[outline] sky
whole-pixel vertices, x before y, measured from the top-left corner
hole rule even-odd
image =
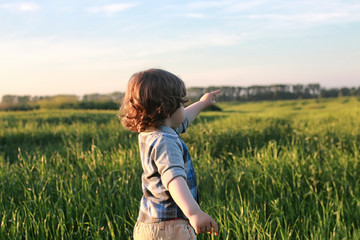
[[[133,73],[150,68],[160,68],[170,71],[183,79],[187,87],[268,85],[273,84],[299,84],[318,83],[324,88],[360,86],[360,0],[354,0],[233,0],[213,1],[129,0],[125,1],[107,0],[36,0],[30,1],[0,0],[0,97],[6,94],[21,95],[41,95],[74,94],[80,96],[85,94],[100,93],[105,94],[117,91],[125,92],[127,81]]]

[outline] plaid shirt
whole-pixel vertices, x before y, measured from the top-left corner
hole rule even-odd
[[[198,187],[195,173],[190,155],[186,145],[178,134],[185,132],[189,124],[187,117],[179,128],[175,130],[169,127],[163,126],[153,132],[143,132],[139,134],[139,144],[143,169],[142,180],[142,185],[143,195],[141,200],[138,221],[148,223],[160,222],[175,218],[180,218],[187,219],[181,210],[173,200],[168,190],[168,185],[174,178],[179,176],[184,177],[195,200],[198,202]]]

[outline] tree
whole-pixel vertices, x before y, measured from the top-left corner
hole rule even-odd
[[[11,105],[16,104],[17,104],[17,96],[15,95],[4,95],[2,98],[1,104]]]
[[[320,84],[309,84],[308,87],[309,87],[310,95],[313,97],[319,96],[320,92]]]

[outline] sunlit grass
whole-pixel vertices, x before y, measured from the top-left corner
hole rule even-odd
[[[360,172],[359,159],[360,125],[360,101],[354,98],[269,101],[253,103],[220,103],[223,112],[203,112],[183,136],[193,157],[199,183],[202,208],[217,220],[220,227],[220,236],[216,239],[360,239]],[[136,220],[141,194],[141,167],[137,144],[137,135],[122,128],[114,111],[62,111],[0,112],[0,239],[131,239],[133,226]],[[207,239],[216,237],[203,235],[197,239]]]

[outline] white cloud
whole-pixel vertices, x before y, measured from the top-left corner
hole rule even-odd
[[[40,9],[40,5],[37,4],[32,2],[20,2],[16,3],[11,3],[1,4],[0,7],[1,9],[5,9],[10,11],[23,12],[29,12],[36,11]]]
[[[221,32],[212,32],[214,33],[201,32],[195,33],[191,32],[183,35],[179,35],[177,39],[166,39],[155,41],[150,42],[152,43],[144,43],[139,47],[137,49],[136,53],[131,54],[138,58],[143,58],[164,56],[168,54],[170,55],[194,50],[199,51],[202,49],[224,46],[226,47],[233,46],[237,44],[239,40],[235,35],[231,35]]]
[[[201,1],[197,2],[195,1],[188,4],[187,7],[191,9],[201,9],[214,8],[225,6],[229,4],[228,1]]]
[[[257,14],[249,15],[250,20],[251,19],[262,19],[266,20],[285,21],[308,22],[327,22],[332,20],[343,19],[347,18],[350,14],[339,12],[340,13],[333,12],[335,13],[314,13],[294,14],[290,15],[282,14]]]
[[[239,18],[243,19],[246,18],[256,20],[277,21],[310,22],[327,22],[331,23],[335,22],[352,21],[360,21],[360,4],[351,1],[347,2],[334,0],[334,1],[323,0],[313,1],[302,0],[298,1],[279,1],[275,0],[271,1],[255,0],[250,2],[234,3],[229,5],[226,9],[229,18]]]
[[[246,1],[233,4],[227,6],[226,11],[230,13],[238,12],[242,12],[246,11],[259,9],[264,8],[265,5],[270,3],[269,2],[263,1],[258,1],[252,0],[254,1],[250,1],[246,2]]]
[[[87,8],[87,11],[93,13],[103,13],[108,16],[111,16],[119,12],[126,10],[135,6],[135,4],[129,3],[128,4],[124,3],[119,3],[121,4],[112,4],[100,6],[96,6]]]
[[[205,17],[205,15],[200,13],[189,13],[185,15],[186,17],[191,18],[200,19],[204,19]]]

